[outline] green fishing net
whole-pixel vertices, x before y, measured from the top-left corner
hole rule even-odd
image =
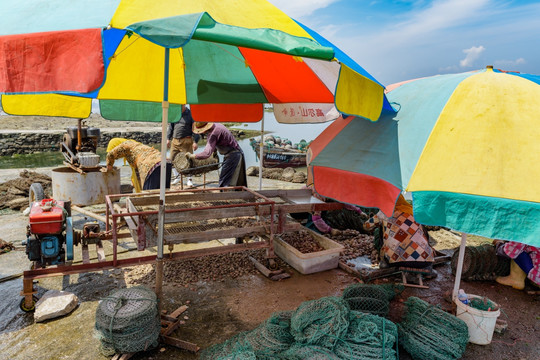
[[[288,360],[327,360],[340,359],[363,360],[379,359],[392,360],[397,359],[397,326],[388,320],[378,316],[349,310],[347,303],[340,297],[326,297],[319,299],[302,303],[295,311],[281,312],[275,313],[254,330],[238,334],[224,342],[203,350],[200,355],[200,359],[225,360],[242,360],[246,359],[271,360],[279,359]]]
[[[252,353],[258,359],[269,356],[271,357],[288,349],[294,340],[290,332],[290,321],[293,311],[285,311],[283,312],[277,312],[253,330],[237,334],[223,343],[215,345],[201,352],[201,359],[249,359]]]
[[[394,298],[396,294],[401,293],[404,289],[403,285],[395,284],[384,284],[380,285],[364,284],[355,284],[347,287],[342,294],[343,298],[348,304],[351,310],[355,310],[367,313],[378,315],[383,317],[388,314],[390,301]]]
[[[485,311],[496,311],[499,309],[498,305],[487,298],[484,297],[480,298],[476,298],[476,297],[470,299],[470,303],[468,305],[473,308],[478,310]]]
[[[95,330],[95,335],[101,342],[100,350],[105,356],[110,356],[116,353],[129,353],[143,351],[157,347],[161,326],[161,321],[158,311],[156,294],[151,290],[144,287],[133,287],[118,290],[100,301],[96,311]]]
[[[325,297],[320,299],[304,302],[298,307],[291,318],[291,333],[297,342],[307,344],[316,345],[332,349],[338,339],[342,337],[347,330],[349,325],[349,308],[346,302],[342,298],[336,297]]]
[[[390,321],[382,317],[376,315],[368,314],[356,311],[351,311],[349,316],[350,324],[349,328],[342,341],[338,342],[333,352],[343,359],[360,360],[377,359],[392,360],[398,358],[397,352],[394,348],[394,344],[397,350],[398,329],[396,325]]]
[[[461,358],[465,350],[469,337],[468,328],[465,322],[450,314],[416,297],[409,297],[405,303],[407,308],[404,317],[404,321],[398,324],[399,334],[399,342],[415,360],[452,360]]]

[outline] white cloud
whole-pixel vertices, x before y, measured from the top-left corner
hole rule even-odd
[[[268,1],[277,7],[288,15],[293,18],[298,18],[304,16],[311,15],[315,11],[319,9],[323,8],[341,0],[270,0]]]
[[[463,52],[467,55],[464,59],[460,61],[460,66],[463,67],[471,67],[474,65],[475,59],[476,61],[485,50],[484,46],[472,46],[472,47],[468,49],[464,49]]]
[[[513,67],[515,67],[519,65],[523,65],[527,63],[525,59],[521,57],[515,60],[496,60],[493,65],[497,68],[500,68],[504,70],[513,70]]]
[[[434,1],[431,6],[416,13],[413,13],[408,21],[397,24],[394,30],[390,35],[400,37],[401,39],[428,36],[435,31],[446,29],[463,24],[470,19],[478,16],[478,12],[489,4],[490,0],[444,0],[440,1]]]

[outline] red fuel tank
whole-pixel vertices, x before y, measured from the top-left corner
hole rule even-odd
[[[51,199],[44,199],[40,201],[34,202],[33,201],[29,216],[30,229],[33,234],[52,234],[61,233],[63,229],[64,219],[64,202]]]

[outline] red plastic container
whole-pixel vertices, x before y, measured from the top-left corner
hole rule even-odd
[[[29,215],[30,229],[33,234],[52,234],[61,233],[63,229],[64,217],[64,202],[51,199],[44,199],[37,202],[33,202]]]

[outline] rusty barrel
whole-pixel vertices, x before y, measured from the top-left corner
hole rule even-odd
[[[116,168],[112,171],[105,172],[95,171],[91,171],[80,173],[68,167],[60,167],[52,170],[52,184],[53,198],[57,200],[71,201],[71,204],[79,206],[86,206],[105,202],[105,196],[109,194],[120,194],[120,171]]]

